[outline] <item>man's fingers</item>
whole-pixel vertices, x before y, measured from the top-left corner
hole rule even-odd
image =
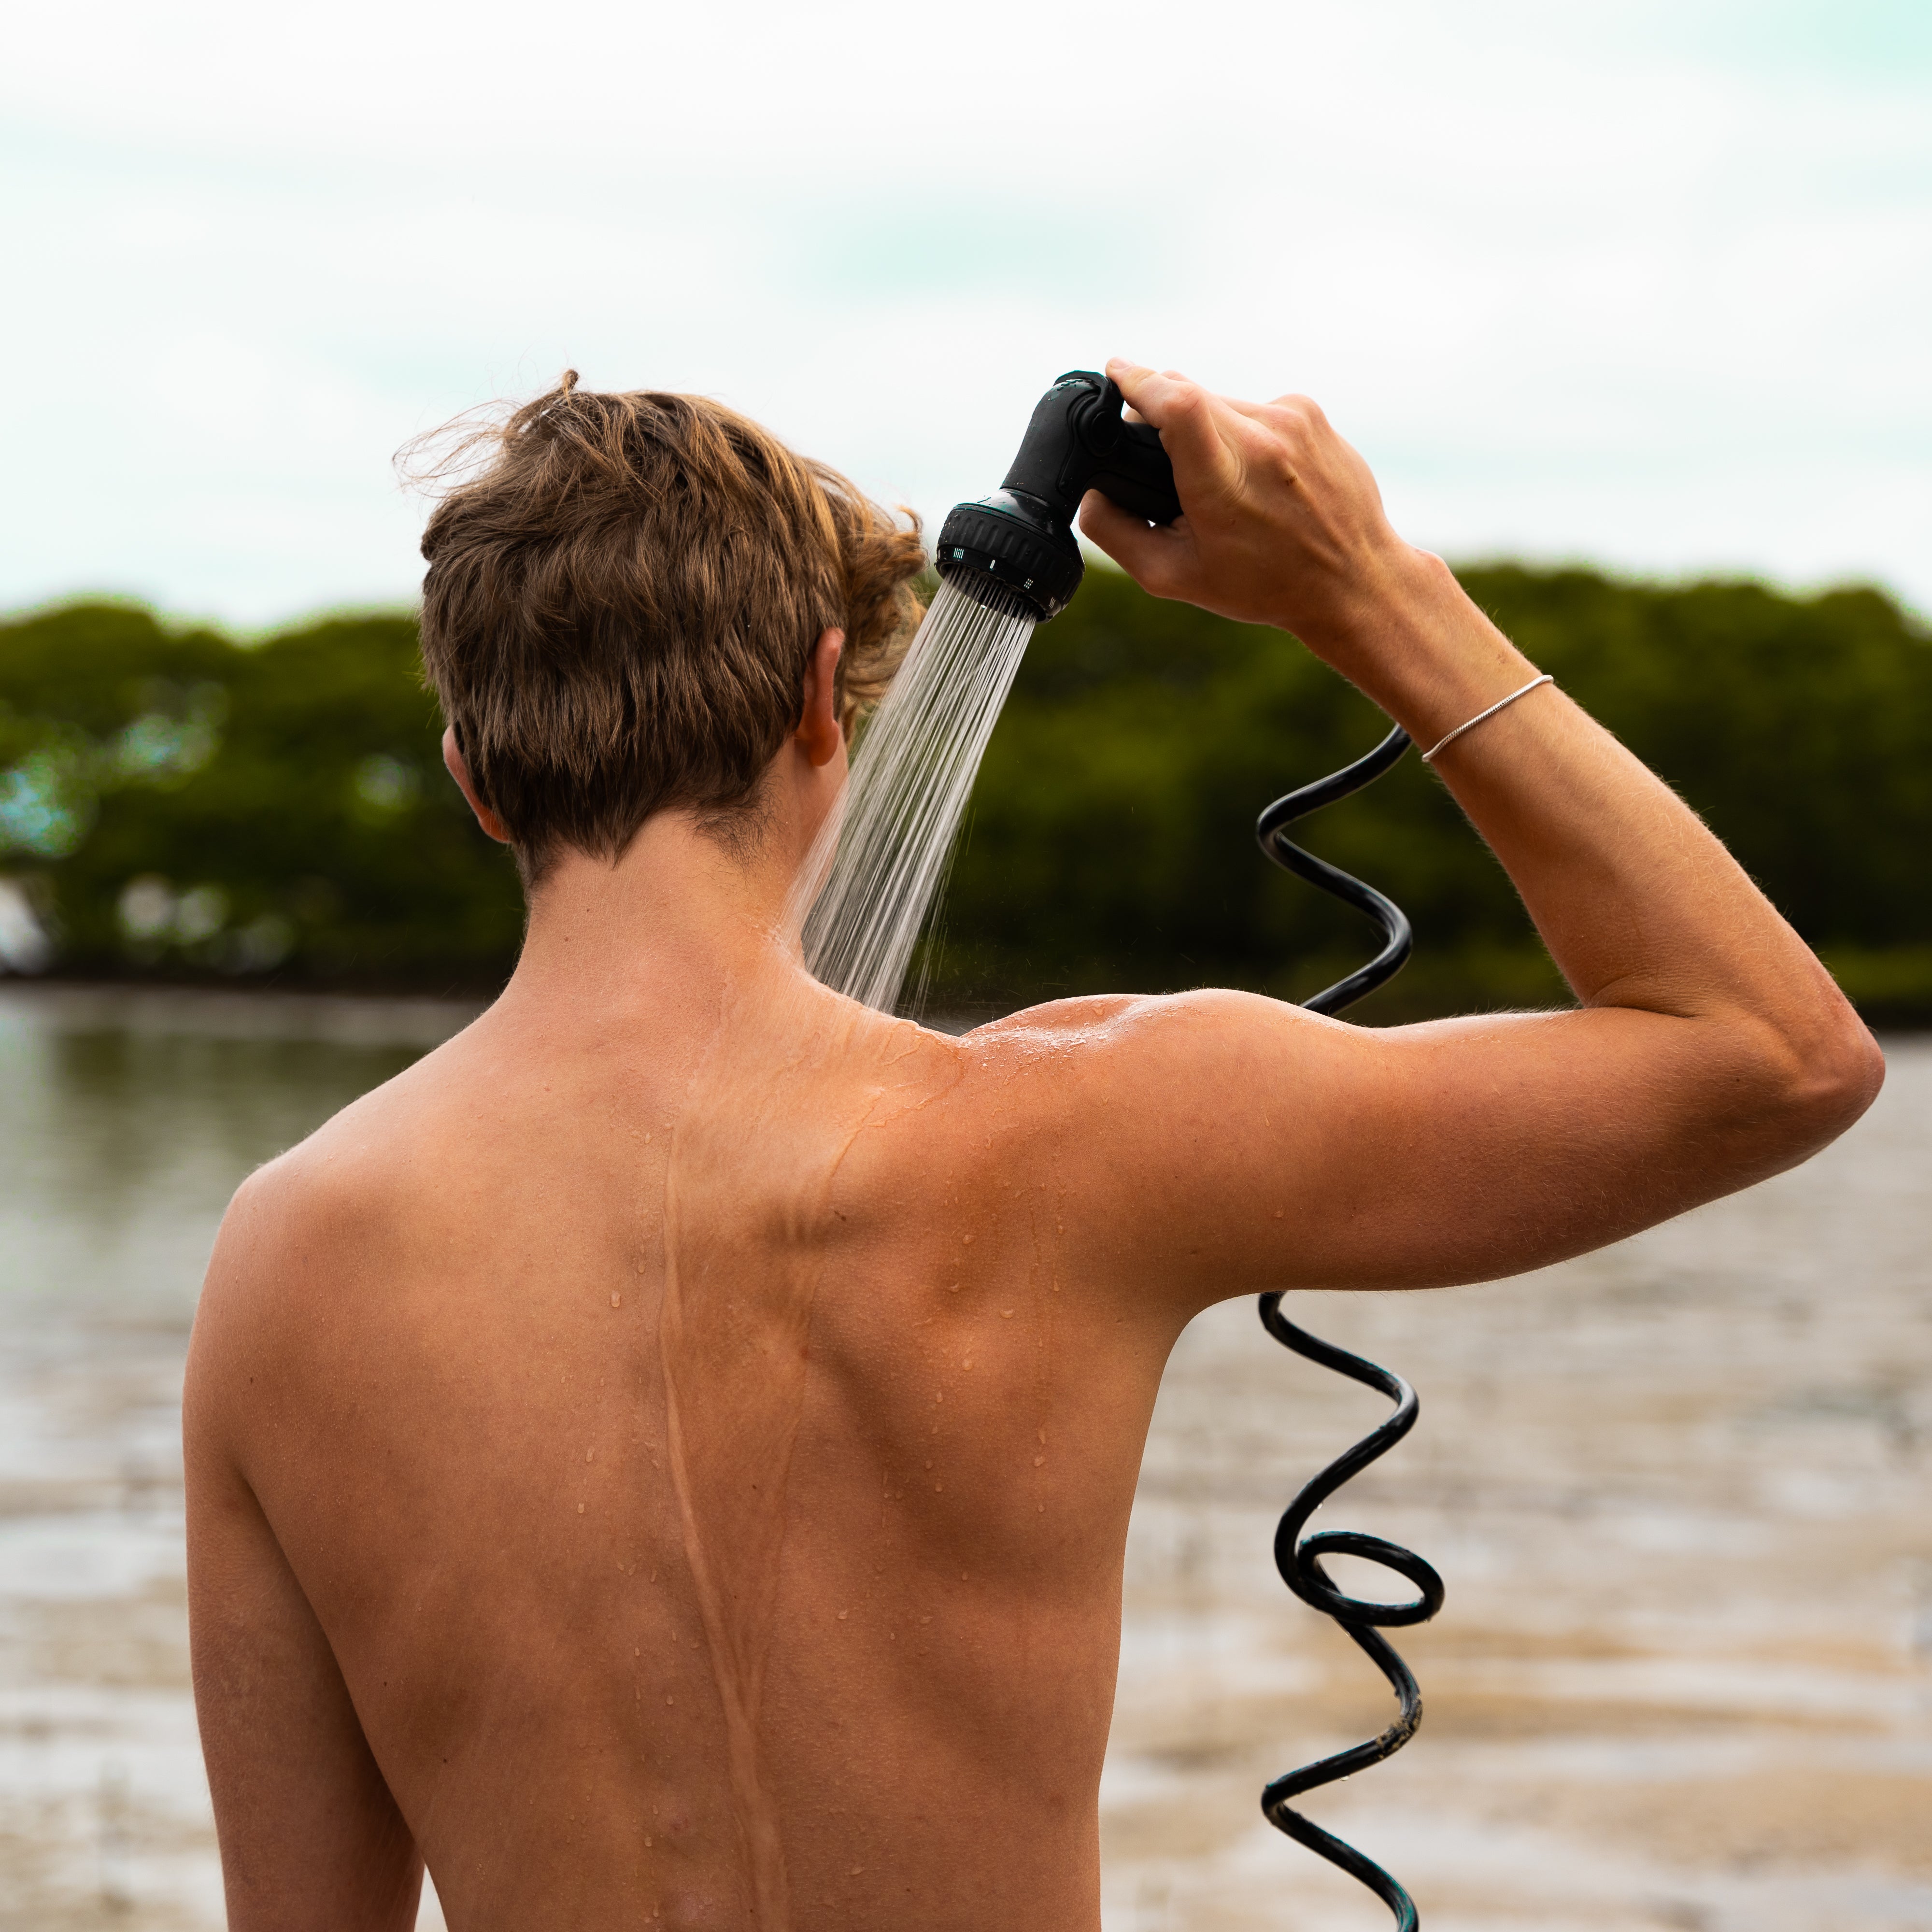
[[[1140,416],[1160,430],[1163,446],[1175,467],[1183,501],[1227,487],[1234,465],[1215,420],[1219,400],[1201,386],[1174,372],[1163,373],[1117,358],[1109,359],[1107,371]]]
[[[1108,361],[1107,373],[1115,381],[1126,399],[1143,418],[1162,430],[1190,417],[1206,416],[1210,400],[1207,391],[1174,372],[1160,372],[1114,357]]]

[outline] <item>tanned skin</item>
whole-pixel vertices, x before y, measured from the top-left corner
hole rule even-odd
[[[1097,1788],[1116,1674],[1124,1542],[1144,1437],[1166,1358],[1186,1322],[1211,1302],[1266,1288],[1422,1288],[1510,1275],[1604,1244],[1801,1162],[1860,1115],[1882,1077],[1879,1052],[1818,962],[1684,806],[1556,688],[1544,686],[1456,742],[1436,768],[1509,872],[1576,996],[1574,1010],[1366,1030],[1232,992],[1065,1001],[950,1039],[858,1010],[808,981],[783,929],[787,891],[844,778],[830,632],[811,662],[801,722],[770,770],[756,840],[726,844],[680,812],[658,814],[614,864],[565,850],[531,892],[527,943],[506,992],[476,1023],[246,1182],[224,1221],[196,1323],[185,1403],[196,1688],[235,1932],[408,1928],[425,1858],[458,1932],[678,1926],[849,1932],[1096,1932]],[[1112,371],[1171,453],[1186,517],[1155,530],[1090,497],[1082,527],[1152,592],[1294,633],[1426,746],[1535,675],[1442,566],[1394,533],[1367,467],[1306,398],[1252,405],[1120,362]]]

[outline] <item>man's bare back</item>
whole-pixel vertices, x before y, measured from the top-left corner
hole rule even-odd
[[[1079,1172],[985,1099],[1022,1056],[887,1024],[821,997],[785,1004],[824,1060],[760,1081],[698,1070],[639,1011],[539,1057],[495,1013],[250,1183],[224,1241],[262,1292],[230,1303],[233,1360],[212,1310],[199,1369],[246,1378],[239,1436],[228,1506],[265,1541],[269,1525],[341,1670],[356,1716],[458,1924],[721,1924],[780,1923],[794,1898],[800,1923],[1083,1922],[1096,1882],[1096,1791],[1113,1694],[1121,1552],[1142,1438],[1180,1304],[1152,1300],[1131,1321],[1066,1232]],[[722,1048],[748,1070],[796,1054],[752,1022]]]
[[[677,1925],[1093,1932],[1098,1918],[1097,1790],[1117,1666],[1123,1548],[1140,1454],[1164,1360],[1186,1320],[1213,1300],[1270,1288],[1425,1286],[1506,1274],[1598,1244],[1796,1160],[1855,1118],[1876,1087],[1875,1056],[1816,964],[1682,806],[1556,693],[1484,724],[1444,772],[1517,880],[1580,998],[1579,1010],[1366,1033],[1238,994],[1067,1003],[952,1040],[857,1010],[806,979],[782,916],[792,874],[838,780],[828,635],[776,775],[765,845],[750,860],[675,812],[653,816],[617,861],[567,854],[533,896],[530,941],[509,990],[476,1024],[250,1180],[224,1224],[196,1330],[188,1403],[196,1677],[236,1928],[407,1925],[425,1858],[456,1928]],[[1318,416],[1263,427],[1296,446],[1302,494],[1352,539],[1334,565],[1268,492],[1229,514],[1232,554],[1178,560],[1095,512],[1089,526],[1154,587],[1250,616],[1263,551],[1306,586],[1268,607],[1430,740],[1520,681],[1520,661],[1427,560],[1396,550]],[[1128,371],[1130,395],[1166,433],[1190,508],[1222,485],[1208,440],[1248,434],[1187,386]]]

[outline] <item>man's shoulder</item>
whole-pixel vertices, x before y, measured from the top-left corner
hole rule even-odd
[[[417,1169],[434,1159],[450,1123],[454,1100],[447,1075],[431,1056],[415,1064],[343,1108],[294,1146],[254,1172],[238,1189],[235,1201],[256,1215],[292,1224],[364,1219],[412,1197]]]
[[[1209,988],[1169,994],[1090,996],[1061,1000],[1031,1007],[967,1032],[954,1043],[961,1066],[957,1096],[969,1128],[993,1150],[1032,1140],[1060,1163],[1072,1160],[1112,1166],[1146,1136],[1159,1137],[1175,1118],[1198,1115],[1233,1085],[1266,1071],[1274,1078],[1298,1053],[1301,1029],[1328,1024],[1280,1002],[1251,993]]]
[[[448,1162],[454,1106],[446,1070],[432,1064],[433,1054],[350,1103],[297,1144],[248,1176],[237,1190],[222,1222],[204,1289],[203,1302],[260,1316],[307,1296],[323,1285],[342,1282],[386,1250],[406,1243],[437,1190],[427,1182]]]
[[[1202,988],[1175,994],[1094,995],[1064,999],[1031,1006],[961,1035],[958,1046],[970,1067],[1005,1074],[1039,1069],[1063,1082],[1070,1076],[1130,1078],[1140,1069],[1154,1071],[1193,1056],[1205,1059],[1310,1018],[1298,1009],[1260,994],[1222,988]]]

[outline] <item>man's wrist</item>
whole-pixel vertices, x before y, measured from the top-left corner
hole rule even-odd
[[[1446,563],[1433,554],[1398,542],[1361,580],[1357,596],[1319,638],[1304,636],[1304,641],[1424,743],[1431,743],[1534,674],[1534,668],[1471,601]]]

